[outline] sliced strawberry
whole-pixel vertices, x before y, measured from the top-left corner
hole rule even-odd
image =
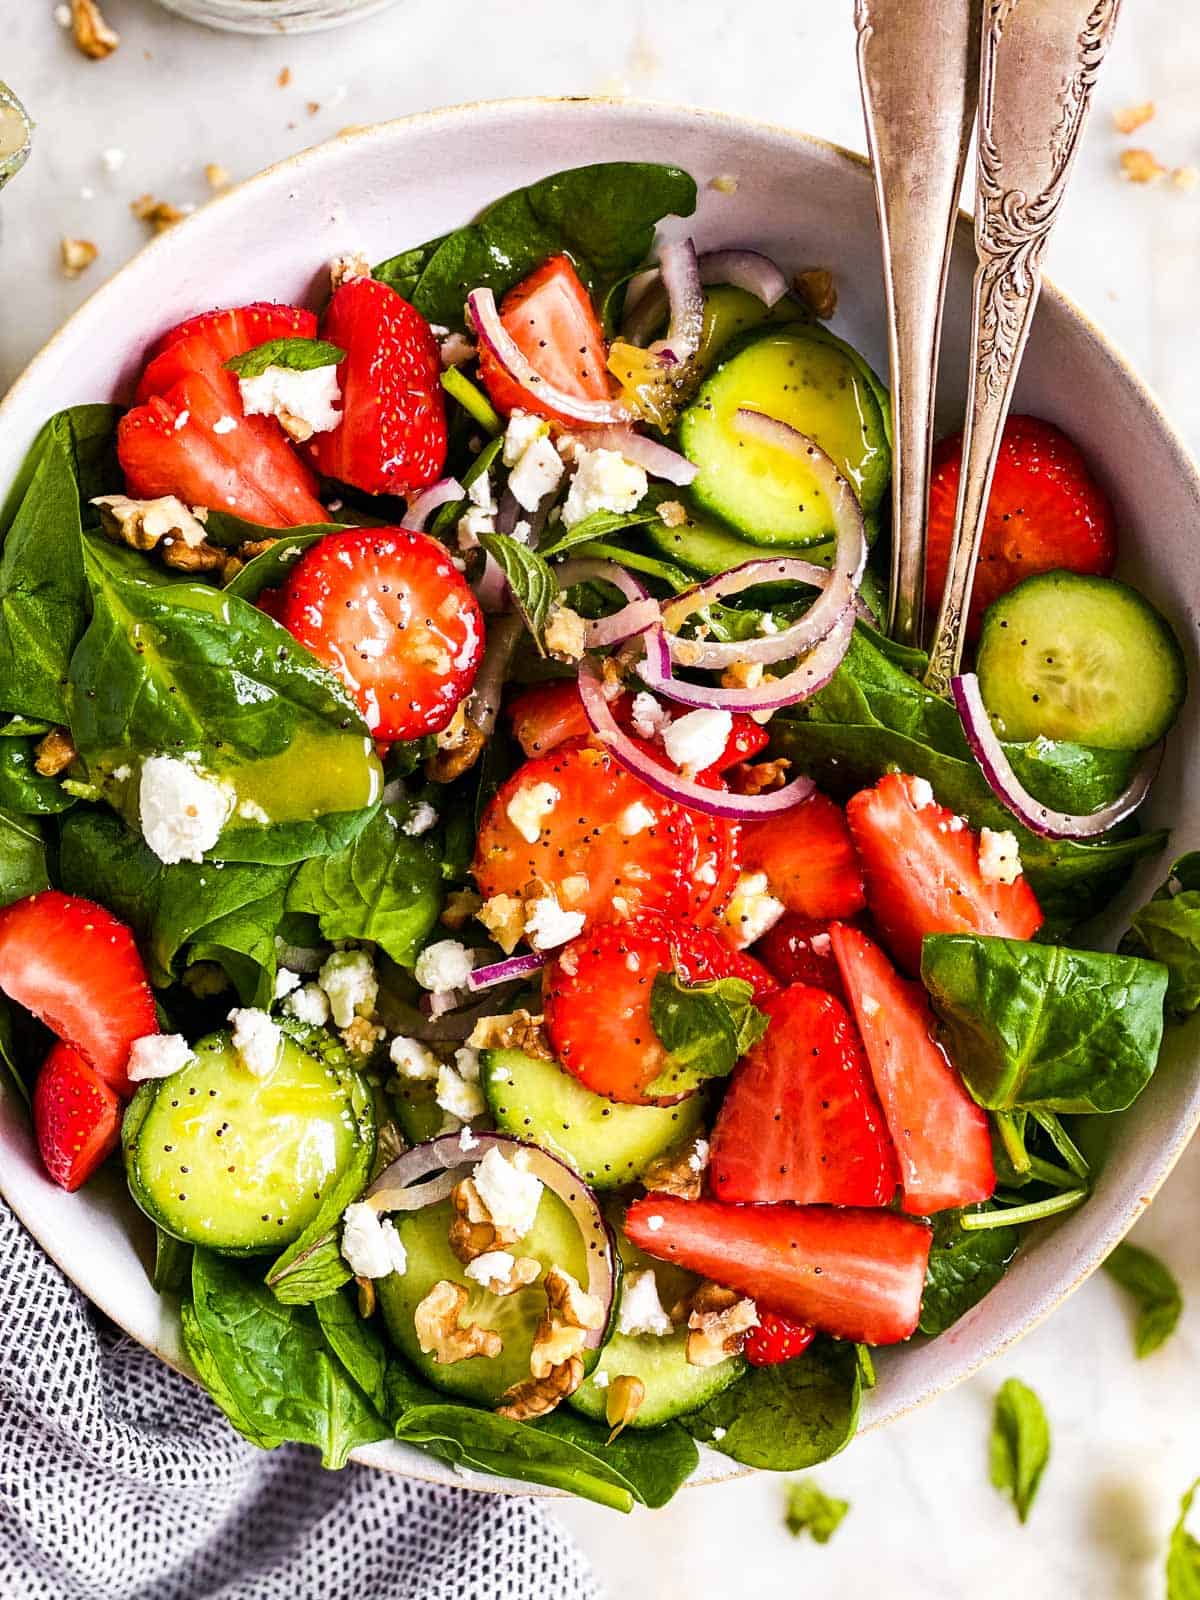
[[[738,969],[732,954],[713,934],[647,911],[625,922],[600,923],[555,953],[544,972],[543,999],[546,1029],[560,1064],[593,1091],[627,1103],[655,1103],[645,1088],[667,1068],[667,1056],[651,1023],[650,1004],[654,980],[658,973],[676,971],[686,983],[728,976],[751,976],[746,969]]]
[[[274,418],[242,416],[237,401],[199,373],[191,373],[168,391],[127,412],[118,425],[118,454],[131,496],[149,498],[175,494],[188,505],[228,511],[250,521],[273,528],[327,521],[327,512],[315,495],[314,478],[293,450]],[[237,426],[226,431],[226,421],[232,417]]]
[[[843,812],[830,798],[818,792],[797,807],[760,821],[742,825],[742,858],[744,870],[766,872],[770,892],[790,911],[816,919],[850,918],[864,906],[861,871]]]
[[[829,935],[830,923],[826,920],[804,917],[787,911],[767,932],[757,944],[756,951],[763,963],[782,984],[808,984],[827,991],[844,1001],[845,996],[840,973]]]
[[[879,947],[857,929],[835,924],[830,936],[869,1060],[871,1071],[898,1160],[903,1210],[918,1216],[986,1200],[996,1189],[988,1117],[969,1095],[958,1074],[935,1039],[933,1019],[925,992],[918,983],[902,979]]]
[[[732,896],[739,880],[741,863],[741,824],[712,816],[688,808],[696,839],[696,855],[691,874],[693,889],[691,915],[698,926],[707,926],[716,922]],[[704,774],[698,774],[697,782],[706,782]]]
[[[803,1354],[816,1337],[816,1330],[761,1307],[758,1310],[759,1322],[746,1336],[742,1351],[746,1360],[753,1366],[766,1366],[780,1364]]]
[[[688,1201],[657,1192],[632,1203],[625,1216],[626,1237],[646,1253],[751,1296],[784,1317],[839,1337],[881,1346],[908,1338],[916,1330],[932,1234],[928,1227],[888,1211],[783,1205],[734,1206],[711,1200]]]
[[[766,748],[770,737],[766,728],[758,724],[749,716],[742,713],[733,713],[732,728],[721,755],[708,771],[712,773],[726,773],[732,768],[746,762]]]
[[[32,1012],[62,1040],[72,1046],[111,1087],[124,1095],[133,1092],[125,1073],[130,1047],[137,1038],[159,1032],[154,1000],[130,929],[99,904],[55,890],[45,890],[0,909],[0,989],[12,1000]]]
[[[723,1202],[778,1202],[862,1206],[887,1205],[895,1194],[897,1179],[895,1159],[859,1037],[844,1006],[833,996],[806,985],[792,985],[761,1004],[771,1021],[768,1030],[734,1069],[711,1139],[710,1181],[713,1194]]]
[[[510,703],[508,711],[514,735],[527,757],[543,755],[569,739],[589,737],[591,731],[575,679],[539,684],[525,690]]]
[[[322,320],[320,336],[347,352],[337,371],[342,390],[342,422],[334,429],[316,435],[307,447],[320,472],[372,493],[408,494],[432,483],[440,476],[446,459],[447,435],[439,349],[428,324],[411,305],[387,285],[369,278],[356,278],[342,284],[333,294]]]
[[[385,741],[418,737],[443,730],[473,683],[484,649],[485,624],[477,600],[441,544],[423,533],[388,527],[369,527],[330,534],[307,549],[290,570],[284,589],[279,621],[342,679],[357,701],[373,736]]]
[[[137,404],[146,401],[151,395],[167,393],[178,382],[195,371],[204,374],[218,391],[237,394],[236,377],[225,369],[226,361],[270,340],[295,337],[315,338],[318,320],[313,312],[284,304],[256,303],[244,307],[218,310],[194,316],[162,336],[153,347],[136,392]]]
[[[41,1069],[34,1088],[32,1107],[34,1127],[42,1160],[50,1177],[67,1191],[77,1190],[115,1149],[120,1137],[121,1103],[114,1089],[70,1046],[60,1041],[53,1046]]]
[[[1044,921],[1038,903],[1023,875],[1010,884],[984,878],[979,865],[979,838],[962,820],[928,796],[928,785],[908,775],[888,774],[874,786],[853,796],[847,807],[847,817],[864,871],[869,906],[888,947],[901,966],[914,975],[919,974],[922,938],[931,933],[967,932],[1019,939],[1030,939]]]
[[[1093,477],[1079,449],[1059,428],[1036,417],[1012,415],[1006,423],[991,489],[969,613],[968,638],[977,637],[983,614],[991,603],[1027,577],[1056,569],[1101,576],[1111,575],[1117,558],[1116,522],[1111,502]],[[927,529],[927,604],[933,614],[941,601],[956,515],[962,447],[961,432],[939,442],[934,450]]]
[[[603,332],[587,292],[568,256],[559,254],[551,257],[503,297],[500,309],[501,323],[540,377],[565,394],[583,400],[606,400],[611,394]],[[480,375],[495,407],[506,415],[517,409],[556,419],[559,414],[518,385],[486,348],[480,351]]]

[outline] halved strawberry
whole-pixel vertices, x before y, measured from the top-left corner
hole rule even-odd
[[[563,393],[584,400],[606,400],[611,394],[603,332],[587,292],[568,256],[553,255],[502,298],[500,312],[502,325],[540,376]],[[480,376],[496,409],[506,415],[517,409],[555,419],[559,414],[513,381],[486,348],[480,350]]]
[[[919,974],[922,938],[930,933],[967,932],[1019,939],[1031,938],[1044,920],[1036,899],[1023,874],[1010,884],[984,877],[979,867],[979,838],[962,820],[932,798],[927,784],[906,774],[887,774],[876,785],[853,796],[847,805],[847,817],[865,876],[868,904],[889,949],[901,966],[914,975]]]
[[[751,1296],[782,1316],[829,1334],[875,1345],[895,1343],[910,1336],[917,1327],[932,1233],[928,1227],[889,1211],[790,1205],[732,1206],[713,1200],[688,1201],[656,1192],[632,1203],[625,1216],[625,1231],[630,1241],[648,1254]]]
[[[796,983],[809,984],[826,991],[845,1001],[845,993],[829,933],[831,925],[827,920],[805,917],[787,911],[763,936],[756,946],[756,953],[773,975],[784,985]]]
[[[155,394],[166,394],[177,382],[195,371],[204,374],[218,389],[229,389],[236,394],[236,377],[226,369],[223,363],[268,341],[283,338],[315,338],[318,320],[313,312],[285,304],[255,303],[242,307],[216,310],[194,316],[165,333],[152,347],[135,395],[139,405]]]
[[[347,352],[337,371],[342,391],[342,421],[335,429],[315,435],[307,447],[320,472],[372,493],[408,494],[432,483],[441,475],[448,447],[439,348],[426,320],[390,286],[369,278],[353,278],[336,289],[322,318],[321,336]]]
[[[1075,444],[1057,426],[1032,416],[1010,416],[1005,426],[989,499],[969,614],[968,637],[976,637],[986,607],[1025,578],[1056,569],[1101,576],[1110,576],[1117,558],[1116,522],[1112,506]],[[934,449],[927,529],[927,606],[935,613],[943,591],[956,512],[963,436],[959,433],[939,442]]]
[[[34,1127],[42,1160],[50,1177],[67,1191],[77,1190],[116,1148],[120,1134],[121,1103],[113,1088],[70,1046],[60,1041],[53,1046],[41,1069],[34,1088],[32,1107]]]
[[[769,1310],[758,1307],[759,1322],[746,1336],[742,1351],[746,1360],[753,1366],[766,1366],[779,1364],[802,1355],[816,1338],[816,1330],[810,1326],[798,1323]]]
[[[572,679],[543,683],[523,690],[509,705],[508,712],[514,735],[527,758],[543,755],[569,739],[589,737],[591,730],[583,706],[576,681]]]
[[[292,449],[274,417],[242,417],[237,400],[200,373],[190,373],[167,391],[128,411],[117,426],[118,455],[131,496],[149,498],[175,494],[188,505],[223,510],[264,526],[280,527],[327,521],[327,512],[315,495],[312,475]]]
[[[766,872],[770,891],[788,910],[807,917],[822,919],[851,917],[864,907],[862,874],[842,809],[826,796],[816,791],[803,804],[761,821],[742,825],[742,858],[744,870]]]
[[[154,1000],[130,929],[101,905],[50,888],[0,909],[0,989],[12,1000],[32,1012],[62,1040],[71,1045],[110,1086],[121,1094],[133,1093],[125,1073],[129,1052],[135,1039],[159,1032]]]
[[[879,947],[857,929],[835,923],[830,936],[863,1041],[898,1162],[903,1211],[920,1216],[989,1199],[994,1192],[995,1181],[988,1118],[968,1093],[934,1035],[934,1021],[924,989],[918,983],[901,978]]]
[[[829,993],[798,983],[763,1001],[762,1008],[770,1018],[768,1030],[733,1071],[711,1139],[710,1184],[719,1201],[755,1203],[789,1201],[801,1204],[879,1206],[890,1203],[898,1183],[895,1159],[859,1037],[844,1006]]]
[[[289,571],[278,618],[284,626],[340,677],[357,701],[373,736],[386,741],[418,737],[443,730],[473,683],[484,649],[485,626],[479,603],[441,544],[423,533],[385,526],[334,532],[308,548]]]

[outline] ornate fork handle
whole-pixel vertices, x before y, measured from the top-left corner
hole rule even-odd
[[[954,541],[926,679],[928,688],[945,695],[961,661],[965,627],[988,498],[1002,431],[1041,285],[1041,259],[1059,210],[1089,109],[1093,87],[1115,27],[1120,0],[986,0],[980,64],[979,129],[975,234],[979,261],[974,280],[970,390]]]

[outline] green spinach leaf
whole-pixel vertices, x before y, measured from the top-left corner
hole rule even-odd
[[[56,778],[42,776],[36,769],[36,738],[8,737],[0,740],[0,808],[33,816],[55,815],[69,809],[76,801]]]
[[[992,1111],[1034,1106],[1065,1113],[1112,1112],[1124,1109],[1138,1096],[1156,1068],[1163,1027],[1162,1005],[1168,976],[1164,967],[1139,958],[974,935],[930,935],[923,944],[922,979],[929,992],[952,1057],[976,1101]]]
[[[588,1420],[567,1409],[560,1409],[538,1424],[539,1431],[587,1452],[618,1472],[639,1502],[653,1509],[667,1504],[699,1463],[699,1453],[693,1440],[682,1425],[672,1422],[650,1429],[639,1430],[625,1429],[609,1444],[609,1427]]]
[[[339,1174],[325,1195],[317,1212],[303,1231],[282,1253],[267,1272],[265,1281],[279,1301],[288,1304],[305,1304],[318,1301],[337,1292],[354,1275],[340,1253],[340,1219],[347,1206],[358,1199],[370,1179],[375,1152],[375,1141],[365,1140],[356,1144],[351,1160]]]
[[[1194,1498],[1200,1483],[1199,1478],[1182,1498],[1179,1517],[1172,1531],[1166,1564],[1166,1600],[1200,1600],[1200,1542],[1188,1531],[1187,1524]]]
[[[850,1509],[850,1502],[829,1496],[812,1480],[802,1479],[787,1485],[785,1524],[789,1532],[796,1538],[807,1531],[818,1544],[827,1544]]]
[[[745,1465],[771,1470],[799,1470],[814,1466],[840,1452],[855,1434],[861,1401],[862,1375],[856,1347],[852,1343],[820,1339],[802,1357],[773,1366],[754,1368],[743,1378],[682,1421],[692,1435]]]
[[[318,339],[295,336],[269,340],[227,360],[223,365],[240,378],[252,379],[262,375],[272,366],[291,371],[306,371],[339,364],[345,359],[346,352],[330,342]]]
[[[1182,1293],[1175,1276],[1161,1259],[1149,1251],[1129,1242],[1118,1243],[1104,1263],[1104,1269],[1134,1300],[1137,1310],[1134,1339],[1137,1358],[1144,1358],[1163,1345],[1175,1330],[1183,1309]]]
[[[510,536],[497,533],[484,533],[479,541],[484,550],[495,559],[505,577],[515,606],[541,655],[545,655],[544,632],[551,608],[558,594],[558,583],[546,560],[538,553]]]
[[[990,1478],[994,1487],[1010,1494],[1022,1524],[1027,1519],[1049,1458],[1051,1444],[1048,1420],[1038,1396],[1017,1378],[1009,1378],[1001,1387],[996,1396],[989,1446]]]
[[[1160,961],[1168,970],[1167,1008],[1174,1019],[1184,1019],[1200,1008],[1200,852],[1190,852],[1174,862],[1167,878],[1148,903],[1134,915],[1131,926],[1121,942],[1120,951]]]
[[[265,589],[279,587],[285,582],[300,555],[331,532],[342,531],[338,528],[316,526],[285,533],[269,548],[247,562],[226,586],[224,592],[249,601],[256,601]]]
[[[365,1394],[381,1417],[385,1416],[388,1400],[385,1380],[388,1364],[388,1355],[381,1336],[371,1325],[360,1317],[350,1297],[339,1290],[316,1300],[313,1308],[327,1343],[358,1388]]]
[[[11,1008],[6,998],[0,995],[0,1063],[7,1071],[10,1079],[23,1099],[29,1104],[31,1099],[30,1090],[20,1064]]]
[[[933,1242],[929,1258],[920,1314],[920,1330],[930,1336],[941,1334],[982,1299],[1000,1281],[1019,1248],[1021,1231],[1015,1227],[998,1227],[970,1232],[959,1226],[960,1211],[954,1210],[933,1217]]]
[[[38,821],[0,808],[0,907],[45,888],[49,885],[45,842]]]
[[[726,978],[691,984],[684,982],[676,972],[661,972],[654,978],[650,1007],[651,1023],[668,1056],[668,1064],[647,1088],[650,1094],[668,1096],[691,1092],[707,1079],[728,1075],[738,1060],[766,1031],[769,1018],[752,1004],[752,985],[744,979]]]
[[[180,1294],[190,1279],[192,1246],[177,1239],[156,1225],[155,1230],[155,1256],[152,1278],[153,1287],[160,1293]]]

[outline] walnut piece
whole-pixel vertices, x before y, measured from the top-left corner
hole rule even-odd
[[[791,764],[788,758],[777,759],[753,763],[739,763],[730,773],[730,781],[740,795],[755,795],[781,788],[787,780],[787,775]]]
[[[584,620],[576,611],[556,601],[552,606],[544,632],[544,643],[549,654],[555,659],[568,664],[578,662],[583,657],[586,641],[586,625]]]
[[[631,1375],[620,1375],[612,1380],[605,1395],[605,1418],[612,1431],[606,1443],[611,1445],[623,1429],[635,1419],[645,1399],[646,1389],[641,1379]]]
[[[454,931],[460,931],[471,918],[479,912],[483,903],[480,896],[474,890],[458,889],[451,892],[447,897],[440,918],[442,924]]]
[[[425,774],[431,781],[444,783],[451,782],[471,768],[478,759],[487,741],[487,735],[482,732],[465,710],[465,701],[460,703],[450,723],[435,738],[436,749],[425,763]]]
[[[478,1266],[489,1268],[484,1274],[467,1273],[489,1292],[501,1297],[506,1297],[535,1283],[542,1270],[540,1262],[530,1257],[514,1256],[508,1251],[490,1252],[477,1258]],[[494,1263],[489,1259],[494,1256],[498,1258]]]
[[[689,1200],[700,1199],[709,1152],[708,1141],[699,1137],[693,1137],[671,1147],[654,1160],[641,1175],[641,1181],[648,1190],[658,1193],[665,1193]]]
[[[1156,108],[1154,101],[1148,101],[1120,108],[1114,112],[1113,118],[1115,127],[1120,133],[1128,135],[1151,120],[1155,116]]]
[[[506,955],[511,954],[523,936],[526,916],[524,902],[520,897],[505,894],[498,894],[481,904],[477,913],[478,919]]]
[[[689,1365],[701,1367],[713,1366],[740,1351],[746,1334],[759,1321],[755,1301],[734,1291],[712,1283],[703,1283],[690,1298],[687,1315],[688,1336],[686,1346],[686,1359]],[[672,1321],[681,1307],[672,1310]]]
[[[102,529],[109,538],[139,551],[154,550],[161,540],[169,537],[197,549],[207,541],[203,520],[174,495],[138,501],[124,495],[114,494],[95,497],[92,502],[100,511]]]
[[[191,573],[220,572],[224,581],[228,581],[240,566],[235,557],[206,541],[198,546],[189,545],[171,536],[166,536],[158,547],[158,553],[166,565],[176,570]]]
[[[554,1056],[544,1030],[544,1016],[535,1016],[522,1008],[508,1014],[482,1018],[475,1025],[467,1041],[469,1046],[476,1049],[514,1049],[543,1060],[553,1060]]]
[[[346,283],[356,279],[371,277],[371,268],[368,259],[362,252],[355,251],[340,254],[333,259],[330,265],[330,281],[331,291],[335,292]]]
[[[184,219],[188,211],[165,201],[157,200],[147,192],[131,202],[130,208],[135,217],[151,226],[159,234]]]
[[[752,661],[736,661],[729,664],[722,673],[721,682],[725,688],[756,688],[763,682],[764,669],[761,663]]]
[[[503,1347],[499,1334],[473,1323],[460,1328],[459,1318],[468,1301],[468,1292],[462,1285],[440,1279],[416,1307],[414,1321],[420,1349],[424,1354],[433,1354],[437,1364],[447,1365],[478,1356],[493,1358],[501,1354]]]
[[[340,1037],[347,1050],[361,1058],[369,1057],[386,1037],[386,1029],[363,1017],[355,1016],[351,1023],[340,1032]]]
[[[479,1194],[473,1178],[466,1178],[459,1182],[451,1192],[451,1202],[455,1215],[450,1227],[448,1237],[451,1249],[459,1260],[466,1264],[482,1255],[506,1248],[519,1242],[519,1235],[509,1229],[496,1226],[485,1203]]]
[[[56,777],[66,769],[75,758],[76,751],[68,729],[62,727],[51,729],[40,741],[35,749],[35,769],[40,776],[51,778]]]
[[[660,502],[657,508],[657,513],[661,521],[669,528],[674,528],[686,525],[688,520],[688,516],[686,508],[681,502],[673,500]]]
[[[70,0],[71,22],[74,43],[81,53],[92,60],[104,60],[118,48],[121,37],[106,21],[96,0]]]
[[[823,268],[813,268],[798,273],[794,280],[794,286],[798,295],[819,320],[828,320],[836,314],[838,301],[836,282],[831,271]]]
[[[69,279],[76,279],[94,263],[99,253],[98,247],[91,240],[64,236],[60,241],[60,258],[63,275]]]
[[[505,1403],[496,1409],[496,1414],[514,1421],[529,1421],[553,1411],[561,1401],[573,1394],[583,1381],[584,1372],[582,1358],[576,1356],[551,1370],[546,1376],[540,1379],[531,1377],[515,1384],[505,1391],[502,1398]]]
[[[1122,152],[1120,158],[1121,173],[1127,180],[1139,184],[1153,184],[1159,182],[1166,174],[1167,170],[1147,148],[1131,148]]]

